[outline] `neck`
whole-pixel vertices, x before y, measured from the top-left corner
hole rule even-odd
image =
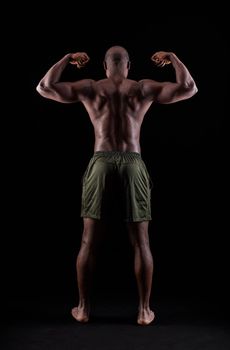
[[[119,72],[115,71],[117,72],[109,72],[107,75],[107,77],[115,82],[120,83],[118,82],[122,82],[125,78],[126,80],[126,75],[123,73]]]

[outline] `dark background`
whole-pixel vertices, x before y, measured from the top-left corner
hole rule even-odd
[[[169,105],[152,105],[143,124],[141,136],[142,155],[154,183],[152,195],[152,207],[153,219],[150,225],[150,241],[155,263],[155,268],[152,299],[159,297],[203,297],[228,302],[229,252],[227,241],[229,233],[228,212],[228,131],[227,127],[228,103],[228,75],[229,67],[227,51],[226,19],[217,16],[174,16],[144,15],[113,15],[113,19],[99,18],[92,12],[91,17],[70,12],[51,17],[42,8],[36,18],[30,15],[26,20],[25,27],[15,39],[19,44],[17,67],[13,66],[17,92],[8,103],[10,129],[7,147],[10,152],[8,172],[7,202],[10,212],[7,228],[9,247],[6,263],[7,291],[8,298],[56,298],[74,303],[76,298],[75,258],[79,249],[82,230],[80,214],[81,179],[93,151],[93,130],[86,112],[81,104],[67,105],[44,99],[34,89],[48,69],[68,52],[86,51],[91,59],[89,65],[81,72],[69,66],[64,75],[65,79],[104,78],[104,72],[102,64],[105,52],[110,46],[119,45],[126,47],[130,55],[131,67],[129,78],[134,79],[152,78],[158,80],[174,79],[172,67],[157,69],[150,61],[151,55],[157,50],[173,51],[185,63],[195,80],[200,91],[189,100]],[[114,297],[125,294],[136,297],[136,289],[132,266],[132,253],[125,230],[120,223],[111,226],[99,257],[94,284],[95,295]],[[32,12],[38,12],[35,5]]]

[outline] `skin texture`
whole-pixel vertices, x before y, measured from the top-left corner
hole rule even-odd
[[[176,55],[175,53],[162,51],[154,53],[151,58],[153,64],[161,68],[167,65],[171,65],[175,72],[175,82],[160,82],[150,79],[145,79],[138,81],[131,80],[127,78],[130,67],[129,55],[125,48],[118,46],[112,46],[105,54],[104,66],[106,78],[97,81],[90,79],[84,79],[73,82],[60,82],[63,71],[69,63],[80,69],[84,68],[90,59],[86,52],[78,52],[65,55],[62,59],[52,66],[38,84],[37,90],[43,97],[63,103],[70,103],[81,102],[84,106],[93,125],[95,137],[94,151],[109,151],[136,152],[141,153],[140,142],[140,135],[141,127],[145,114],[153,103],[169,104],[188,99],[198,92],[193,78],[187,68]],[[127,228],[134,253],[134,268],[139,296],[139,305],[137,319],[137,323],[141,325],[149,325],[154,319],[154,313],[150,310],[149,303],[151,291],[153,270],[153,260],[149,245],[148,230],[148,221],[128,223]],[[76,264],[79,295],[79,305],[72,309],[72,315],[77,321],[84,322],[89,321],[89,295],[91,276],[93,270],[99,233],[103,231],[102,221],[84,217],[84,227],[81,247],[78,255]]]

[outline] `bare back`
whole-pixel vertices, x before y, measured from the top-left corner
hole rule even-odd
[[[52,66],[38,84],[37,90],[42,96],[59,102],[66,103],[82,102],[88,113],[94,128],[95,136],[94,151],[120,151],[141,152],[140,147],[140,130],[145,114],[153,102],[168,104],[187,99],[194,95],[197,91],[196,85],[191,75],[185,66],[174,53],[160,52],[153,54],[152,59],[161,67],[167,64],[171,63],[175,70],[176,76],[176,82],[159,82],[149,79],[144,79],[138,82],[133,80],[127,79],[130,64],[127,51],[123,48],[119,47],[112,47],[107,52],[105,56],[104,66],[107,78],[102,80],[96,81],[89,79],[85,79],[72,82],[60,82],[62,73],[65,68],[69,63],[74,64],[79,68],[84,67],[89,60],[88,54],[84,53],[67,54],[62,59]]]
[[[153,101],[148,100],[142,95],[140,83],[133,80],[123,78],[119,83],[115,83],[112,79],[108,78],[96,82],[92,82],[93,93],[82,101],[88,113],[94,127],[95,137],[95,144],[94,151],[110,151],[114,150],[119,151],[123,151],[140,152],[140,130],[143,119],[146,112]]]

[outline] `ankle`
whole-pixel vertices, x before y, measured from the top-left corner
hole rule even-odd
[[[148,303],[147,306],[145,303],[144,305],[143,304],[139,305],[139,306],[138,310],[144,312],[142,311],[149,312],[150,311],[150,307]]]
[[[89,310],[89,302],[85,300],[80,300],[78,306],[78,308],[87,310],[88,308]]]

